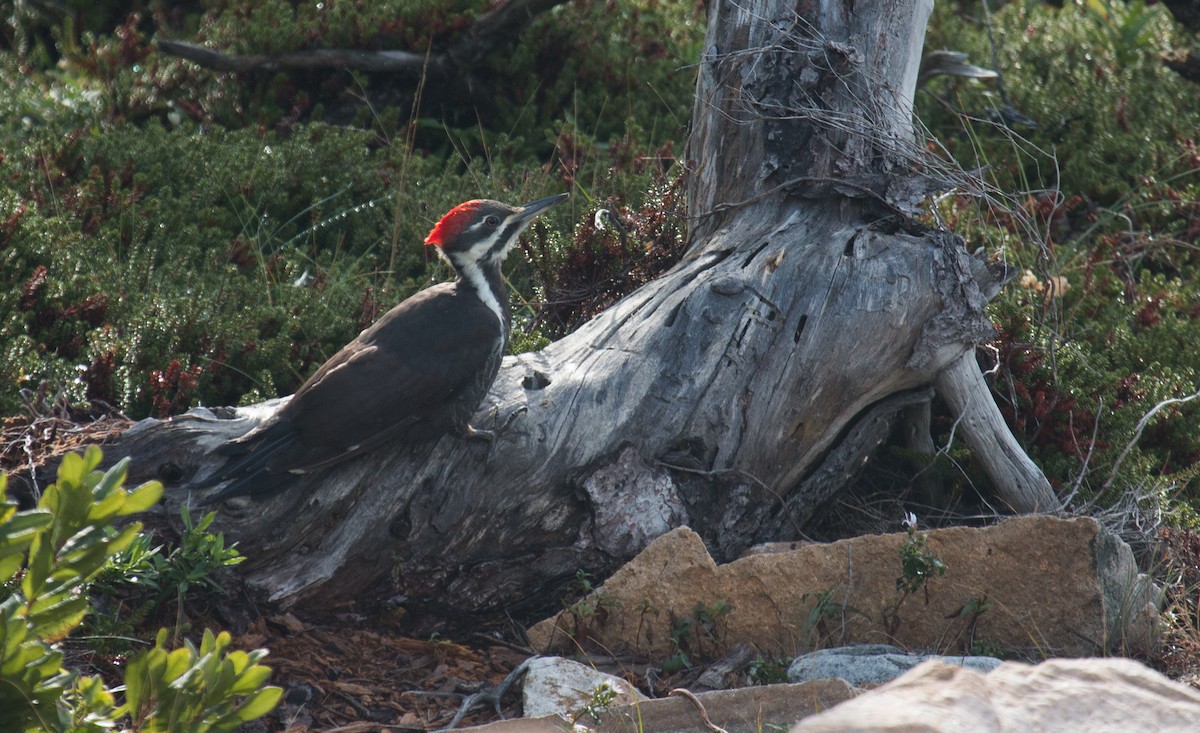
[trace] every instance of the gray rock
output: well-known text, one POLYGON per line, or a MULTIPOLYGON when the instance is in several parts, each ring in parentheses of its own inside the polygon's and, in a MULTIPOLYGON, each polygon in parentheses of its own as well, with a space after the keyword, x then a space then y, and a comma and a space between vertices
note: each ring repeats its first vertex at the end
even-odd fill
POLYGON ((841 678, 856 687, 876 686, 898 678, 910 669, 927 660, 937 660, 949 665, 965 667, 986 673, 1000 665, 1002 661, 993 657, 979 656, 954 656, 909 654, 896 647, 882 644, 864 644, 820 650, 797 657, 788 668, 788 680, 793 683, 820 679, 841 678))
POLYGON ((574 717, 597 698, 597 690, 603 685, 609 686, 614 693, 610 705, 636 703, 647 699, 632 685, 623 679, 598 671, 588 665, 558 657, 544 657, 531 660, 523 685, 523 708, 525 717, 536 717, 555 714, 565 717, 574 717))

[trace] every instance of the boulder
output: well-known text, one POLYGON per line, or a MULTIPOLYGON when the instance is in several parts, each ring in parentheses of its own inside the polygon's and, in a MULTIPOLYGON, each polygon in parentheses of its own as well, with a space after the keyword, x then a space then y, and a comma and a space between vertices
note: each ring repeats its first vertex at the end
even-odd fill
POLYGON ((791 729, 793 733, 981 733, 1129 733, 1133 731, 1153 731, 1157 733, 1192 733, 1200 728, 1200 691, 1178 684, 1130 659, 1055 659, 1033 666, 1009 661, 987 674, 937 661, 924 662, 895 681, 804 720, 791 729))
POLYGON ((937 660, 949 665, 962 666, 986 673, 1003 663, 999 658, 984 656, 956 656, 909 654, 895 646, 864 644, 820 650, 796 657, 788 668, 788 681, 793 682, 836 678, 845 680, 854 687, 874 687, 895 679, 924 661, 937 660))
POLYGON ((826 544, 790 544, 781 551, 753 554, 717 567, 697 534, 685 527, 661 535, 576 608, 588 608, 588 614, 565 610, 528 630, 536 650, 574 650, 577 644, 664 660, 682 649, 691 656, 717 656, 741 641, 764 653, 790 658, 800 650, 850 643, 882 643, 952 654, 987 648, 1015 657, 1084 656, 1151 648, 1157 631, 1159 590, 1137 570, 1129 547, 1090 518, 1061 519, 1045 516, 1021 516, 984 528, 952 528, 927 531, 925 547, 945 564, 946 574, 931 577, 922 589, 901 598, 896 581, 902 576, 901 549, 909 539, 908 533, 863 536, 826 544))

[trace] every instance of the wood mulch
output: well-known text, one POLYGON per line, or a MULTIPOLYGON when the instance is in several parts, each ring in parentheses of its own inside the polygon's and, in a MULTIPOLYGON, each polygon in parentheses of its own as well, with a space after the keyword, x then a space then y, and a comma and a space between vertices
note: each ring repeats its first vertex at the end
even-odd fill
MULTIPOLYGON (((264 662, 274 670, 272 682, 285 688, 283 703, 264 721, 263 730, 296 732, 337 731, 344 733, 372 733, 376 731, 425 731, 443 727, 451 721, 467 695, 498 684, 529 655, 500 644, 477 643, 469 646, 442 639, 414 639, 370 628, 338 627, 308 624, 290 615, 273 615, 253 621, 250 629, 235 640, 244 649, 265 647, 271 651, 264 662)), ((489 705, 469 712, 459 726, 463 727, 496 720, 496 715, 489 705)), ((519 695, 511 694, 502 703, 505 718, 520 715, 519 695)))

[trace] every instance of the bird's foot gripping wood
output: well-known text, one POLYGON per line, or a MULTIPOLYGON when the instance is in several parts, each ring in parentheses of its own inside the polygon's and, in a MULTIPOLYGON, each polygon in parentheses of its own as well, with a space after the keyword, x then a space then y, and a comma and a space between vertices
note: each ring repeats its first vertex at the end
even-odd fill
MULTIPOLYGON (((465 428, 460 436, 465 440, 483 442, 487 443, 487 453, 486 464, 490 467, 492 458, 495 453, 496 442, 498 437, 508 430, 517 417, 528 412, 526 406, 521 406, 511 412, 501 423, 491 430, 478 429, 469 424, 465 428)), ((499 421, 499 406, 494 408, 493 424, 499 421)))
POLYGON ((470 425, 467 425, 462 434, 461 437, 466 440, 485 442, 491 445, 495 442, 497 435, 497 431, 477 429, 470 425))
MULTIPOLYGON (((520 416, 528 412, 528 408, 523 405, 514 410, 497 426, 491 430, 478 429, 469 424, 465 428, 460 437, 467 440, 485 441, 493 445, 497 438, 509 429, 513 422, 520 416)), ((493 422, 499 421, 499 407, 495 407, 493 422)))

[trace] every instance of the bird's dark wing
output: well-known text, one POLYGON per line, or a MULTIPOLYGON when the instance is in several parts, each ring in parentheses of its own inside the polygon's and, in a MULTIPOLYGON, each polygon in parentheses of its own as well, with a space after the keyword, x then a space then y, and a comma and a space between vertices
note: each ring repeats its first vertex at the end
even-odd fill
MULTIPOLYGON (((502 347, 502 324, 477 298, 458 295, 452 283, 431 287, 400 304, 330 359, 301 387, 279 416, 289 422, 303 455, 282 454, 271 463, 271 470, 308 471, 329 465, 345 455, 362 452, 389 438, 403 436, 411 439, 436 438, 450 430, 461 431, 466 424, 459 425, 449 405, 470 395, 482 372, 492 369, 502 347), (440 327, 436 324, 453 324, 454 328, 440 327)), ((479 393, 464 414, 469 417, 484 395, 479 393)))
POLYGON ((283 490, 296 475, 325 468, 391 440, 435 439, 449 431, 461 432, 494 377, 501 356, 503 325, 478 298, 460 295, 453 283, 433 286, 398 305, 322 365, 272 418, 242 437, 224 445, 216 451, 230 458, 213 474, 195 483, 196 489, 229 482, 204 503, 244 494, 267 495, 283 490))

